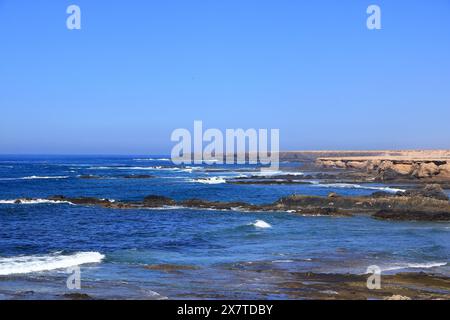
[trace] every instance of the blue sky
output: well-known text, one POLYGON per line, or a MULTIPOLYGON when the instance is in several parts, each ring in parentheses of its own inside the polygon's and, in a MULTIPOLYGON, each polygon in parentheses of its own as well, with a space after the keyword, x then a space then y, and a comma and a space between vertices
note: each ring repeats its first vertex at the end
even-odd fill
POLYGON ((206 128, 280 128, 281 148, 287 150, 314 149, 363 149, 450 148, 450 0, 341 1, 257 0, 208 0, 122 1, 52 0, 32 1, 0 0, 0 153, 143 154, 147 153, 168 154, 173 145, 169 136, 175 128, 192 128, 194 120, 202 120, 206 128), (366 25, 366 8, 371 4, 380 5, 382 12, 382 30, 367 30, 366 25), (82 30, 66 29, 66 8, 71 4, 79 4, 82 14, 82 30))

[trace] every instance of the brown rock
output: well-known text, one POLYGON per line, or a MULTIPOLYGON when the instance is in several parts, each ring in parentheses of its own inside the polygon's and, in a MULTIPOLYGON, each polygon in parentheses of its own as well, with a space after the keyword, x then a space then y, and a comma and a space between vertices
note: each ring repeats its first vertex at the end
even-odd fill
POLYGON ((439 166, 439 177, 446 178, 450 178, 450 163, 447 162, 446 164, 442 165, 439 166))
POLYGON ((393 170, 398 173, 402 175, 407 175, 411 174, 413 170, 413 166, 410 164, 394 164, 392 167, 393 170))
POLYGON ((338 193, 333 192, 329 194, 328 197, 329 198, 335 198, 340 196, 337 194, 338 193))
POLYGON ((425 178, 432 177, 439 174, 439 167, 434 163, 432 162, 428 162, 430 163, 424 163, 420 164, 413 174, 414 175, 418 178, 425 178))
POLYGON ((351 161, 347 162, 347 167, 350 168, 359 169, 363 169, 367 168, 368 164, 368 162, 366 161, 351 161))
POLYGON ((338 160, 340 161, 335 161, 334 163, 334 167, 339 168, 346 168, 346 163, 342 161, 338 160))

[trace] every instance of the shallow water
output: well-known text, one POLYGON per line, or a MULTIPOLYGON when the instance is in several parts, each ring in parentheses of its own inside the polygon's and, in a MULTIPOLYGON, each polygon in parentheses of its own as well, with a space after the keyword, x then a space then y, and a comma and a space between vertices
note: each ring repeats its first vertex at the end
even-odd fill
MULTIPOLYGON (((2 157, 0 161, 0 299, 58 298, 69 291, 66 287, 66 267, 72 264, 81 266, 82 291, 98 298, 166 298, 213 297, 232 298, 286 298, 285 293, 276 285, 282 280, 280 273, 263 274, 247 270, 247 266, 257 264, 278 270, 336 273, 365 273, 368 266, 377 264, 384 272, 423 271, 450 275, 450 269, 447 265, 450 249, 450 223, 391 222, 375 220, 365 216, 346 218, 324 217, 305 217, 284 212, 270 213, 200 210, 177 208, 146 210, 117 210, 60 203, 42 203, 14 204, 12 200, 20 198, 44 198, 57 194, 69 196, 89 196, 121 200, 140 200, 151 193, 179 199, 199 198, 208 200, 268 203, 290 194, 326 195, 331 192, 347 195, 366 195, 386 186, 380 185, 237 185, 216 182, 227 178, 255 174, 255 166, 209 166, 175 167, 167 160, 140 160, 147 157, 2 157), (145 266, 163 264, 185 266, 179 270, 161 267, 156 270, 147 270, 145 266), (152 179, 126 179, 120 176, 129 174, 152 174, 152 179), (103 179, 81 179, 79 175, 99 175, 103 179), (213 168, 223 170, 219 172, 207 172, 213 168)), ((298 172, 301 164, 283 164, 282 170, 298 172)))

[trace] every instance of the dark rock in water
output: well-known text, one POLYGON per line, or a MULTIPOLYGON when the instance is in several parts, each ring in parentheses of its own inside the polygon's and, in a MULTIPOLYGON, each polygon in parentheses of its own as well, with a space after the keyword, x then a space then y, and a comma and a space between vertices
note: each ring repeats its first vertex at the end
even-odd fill
POLYGON ((405 192, 404 193, 405 196, 409 196, 413 197, 417 196, 424 197, 432 198, 440 200, 449 200, 449 198, 445 193, 440 185, 436 184, 428 184, 430 185, 426 185, 423 189, 419 190, 409 190, 405 192))
POLYGON ((372 216, 379 219, 392 220, 406 220, 411 221, 409 220, 422 221, 450 221, 450 216, 449 212, 433 211, 424 211, 402 210, 381 210, 372 216))
POLYGON ((63 295, 64 298, 72 300, 92 300, 93 298, 87 294, 83 293, 67 293, 63 295))
POLYGON ((384 191, 377 191, 371 194, 371 196, 375 198, 391 197, 396 196, 401 194, 396 193, 392 193, 384 191))
POLYGON ((50 200, 57 201, 66 201, 74 204, 81 205, 102 205, 104 206, 111 203, 110 200, 106 199, 100 199, 92 197, 82 197, 74 198, 58 195, 47 198, 50 200))
POLYGON ((141 174, 139 175, 126 175, 122 176, 122 178, 129 179, 147 179, 154 178, 154 176, 150 175, 141 174))
POLYGON ((79 178, 82 179, 101 179, 101 177, 96 175, 80 175, 79 178))
POLYGON ((61 196, 55 196, 47 199, 52 200, 67 201, 74 204, 85 205, 95 205, 112 209, 134 209, 155 208, 178 205, 189 208, 219 210, 229 210, 271 212, 293 212, 306 215, 350 216, 354 214, 375 214, 375 218, 403 220, 437 220, 450 221, 450 204, 447 197, 439 186, 430 185, 422 189, 394 194, 383 192, 379 192, 366 196, 339 196, 333 193, 326 197, 322 196, 294 195, 283 197, 273 203, 263 204, 255 204, 240 202, 225 202, 194 199, 179 201, 160 195, 149 195, 141 201, 111 201, 107 199, 99 199, 87 197, 72 198, 61 196))
POLYGON ((190 265, 184 265, 164 264, 154 264, 152 265, 148 265, 144 267, 145 269, 149 270, 158 271, 169 272, 173 272, 187 270, 195 270, 199 269, 198 267, 190 265))
POLYGON ((200 208, 220 210, 231 210, 234 208, 239 208, 247 210, 252 210, 253 206, 247 203, 241 202, 220 202, 208 201, 196 199, 190 199, 181 202, 181 205, 186 207, 195 208, 200 208))
POLYGON ((14 201, 14 204, 20 204, 23 202, 19 199, 18 199, 14 201))
POLYGON ((149 207, 158 207, 172 205, 176 205, 176 202, 172 199, 164 196, 154 195, 150 195, 146 197, 145 197, 143 201, 144 206, 149 207))

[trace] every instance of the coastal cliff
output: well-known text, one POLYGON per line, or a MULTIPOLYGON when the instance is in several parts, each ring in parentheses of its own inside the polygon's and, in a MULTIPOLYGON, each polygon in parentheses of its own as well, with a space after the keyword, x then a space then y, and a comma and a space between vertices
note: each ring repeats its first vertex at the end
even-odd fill
POLYGON ((347 156, 345 153, 340 156, 330 157, 320 157, 316 158, 315 162, 318 167, 329 168, 348 169, 365 171, 369 174, 374 175, 375 179, 381 181, 401 179, 424 179, 440 181, 450 181, 450 152, 443 150, 438 150, 434 151, 409 151, 399 152, 395 154, 389 153, 375 155, 347 156))

